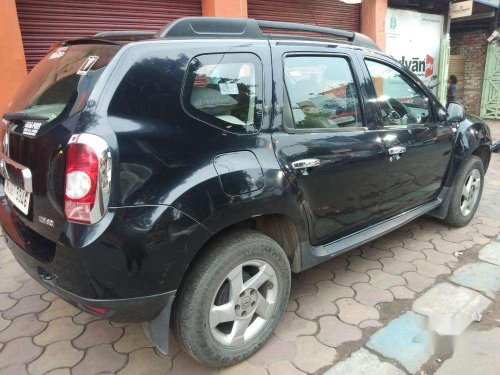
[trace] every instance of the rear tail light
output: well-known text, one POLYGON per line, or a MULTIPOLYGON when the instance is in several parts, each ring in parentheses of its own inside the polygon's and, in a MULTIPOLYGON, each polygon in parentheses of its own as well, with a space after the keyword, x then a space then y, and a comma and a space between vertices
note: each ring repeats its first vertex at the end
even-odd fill
POLYGON ((83 133, 72 136, 67 147, 65 174, 65 183, 64 206, 65 217, 69 221, 90 224, 97 222, 103 217, 107 209, 109 202, 111 175, 111 158, 110 149, 107 143, 101 138, 92 134, 83 133))

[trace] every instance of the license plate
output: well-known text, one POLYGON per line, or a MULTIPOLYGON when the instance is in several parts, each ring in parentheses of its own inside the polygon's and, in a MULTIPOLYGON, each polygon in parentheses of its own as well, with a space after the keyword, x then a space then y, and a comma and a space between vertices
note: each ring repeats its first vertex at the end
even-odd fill
POLYGON ((5 180, 5 187, 4 185, 6 195, 9 199, 20 211, 26 215, 28 214, 31 194, 20 188, 11 183, 9 180, 5 180))

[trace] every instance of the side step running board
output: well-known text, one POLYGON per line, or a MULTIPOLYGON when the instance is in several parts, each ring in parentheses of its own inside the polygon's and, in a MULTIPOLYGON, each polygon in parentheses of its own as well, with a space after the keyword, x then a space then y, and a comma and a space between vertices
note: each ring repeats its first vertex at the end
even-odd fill
POLYGON ((423 215, 430 212, 440 206, 443 201, 441 197, 430 202, 375 225, 363 230, 322 246, 312 246, 309 242, 301 244, 302 254, 302 265, 301 270, 305 270, 343 253, 360 246, 394 230, 423 215))

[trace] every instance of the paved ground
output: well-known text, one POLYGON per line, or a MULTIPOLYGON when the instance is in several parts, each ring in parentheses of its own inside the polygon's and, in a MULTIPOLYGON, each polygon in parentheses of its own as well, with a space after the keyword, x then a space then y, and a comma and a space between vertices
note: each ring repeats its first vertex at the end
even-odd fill
MULTIPOLYGON (((473 373, 492 374, 500 367, 500 258, 500 189, 500 154, 495 154, 488 173, 482 201, 478 213, 469 226, 459 229, 451 229, 427 218, 420 219, 376 241, 294 277, 290 301, 273 337, 258 353, 243 363, 221 371, 207 369, 195 362, 174 343, 169 357, 158 357, 138 324, 116 324, 97 319, 69 305, 31 280, 13 259, 0 239, 0 374, 85 374, 113 373, 124 374, 277 374, 326 373, 330 375, 343 374, 402 374, 406 373, 447 374, 473 373)), ((500 139, 500 125, 494 124, 495 139, 500 139)))

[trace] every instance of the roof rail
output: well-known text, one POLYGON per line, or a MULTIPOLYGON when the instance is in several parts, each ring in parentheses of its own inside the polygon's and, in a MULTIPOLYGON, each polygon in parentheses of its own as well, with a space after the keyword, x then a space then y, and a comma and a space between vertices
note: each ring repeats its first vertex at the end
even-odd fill
POLYGON ((180 37, 218 37, 222 36, 230 38, 264 38, 266 37, 261 28, 301 31, 333 36, 344 38, 351 44, 372 49, 380 50, 373 40, 362 34, 354 32, 337 29, 297 23, 269 21, 250 19, 229 18, 207 17, 188 17, 181 18, 168 24, 155 35, 157 38, 180 37))
POLYGON ((157 33, 153 31, 121 30, 116 30, 114 31, 106 31, 100 32, 94 35, 94 38, 98 38, 110 40, 134 40, 143 39, 147 37, 152 37, 157 33))

